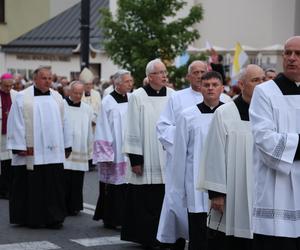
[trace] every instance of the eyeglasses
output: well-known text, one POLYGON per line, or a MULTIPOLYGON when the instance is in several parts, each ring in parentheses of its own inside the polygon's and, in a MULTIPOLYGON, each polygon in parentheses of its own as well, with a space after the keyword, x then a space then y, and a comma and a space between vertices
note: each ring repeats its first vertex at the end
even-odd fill
POLYGON ((283 52, 284 56, 289 57, 290 57, 294 54, 295 57, 300 58, 300 51, 298 50, 286 50, 283 52))
POLYGON ((168 73, 165 69, 164 71, 159 71, 150 73, 150 74, 161 75, 168 75, 168 73))

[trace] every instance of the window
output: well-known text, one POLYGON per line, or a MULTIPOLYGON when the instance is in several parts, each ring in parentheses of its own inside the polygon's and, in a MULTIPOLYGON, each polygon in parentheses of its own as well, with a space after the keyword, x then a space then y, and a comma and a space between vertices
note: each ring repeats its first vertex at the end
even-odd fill
POLYGON ((0 23, 5 23, 5 0, 0 0, 0 23))
POLYGON ((16 69, 12 68, 8 68, 7 71, 12 74, 15 75, 16 73, 16 69))
POLYGON ((70 71, 70 77, 71 81, 78 80, 79 78, 80 72, 76 72, 72 71, 71 73, 70 71))

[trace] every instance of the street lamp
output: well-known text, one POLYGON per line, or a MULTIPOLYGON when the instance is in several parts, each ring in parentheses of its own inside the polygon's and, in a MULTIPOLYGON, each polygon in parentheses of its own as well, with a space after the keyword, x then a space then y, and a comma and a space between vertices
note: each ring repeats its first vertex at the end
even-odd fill
POLYGON ((89 66, 89 42, 90 20, 90 0, 81 0, 81 40, 80 59, 80 64, 81 70, 86 67, 88 68, 89 66))

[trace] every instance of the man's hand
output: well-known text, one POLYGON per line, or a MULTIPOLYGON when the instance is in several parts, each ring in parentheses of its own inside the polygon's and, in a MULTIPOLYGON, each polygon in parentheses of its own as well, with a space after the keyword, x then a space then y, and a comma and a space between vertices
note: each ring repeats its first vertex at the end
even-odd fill
POLYGON ((33 156, 34 151, 33 148, 34 147, 28 147, 27 150, 16 150, 17 153, 16 154, 20 156, 33 156))
POLYGON ((142 176, 143 174, 143 169, 141 165, 135 165, 137 166, 132 166, 132 172, 139 176, 142 176))
POLYGON ((221 196, 213 198, 211 200, 211 206, 213 209, 218 211, 223 214, 224 210, 225 198, 224 196, 221 196))
POLYGON ((17 153, 18 156, 27 156, 27 150, 18 150, 17 153))
POLYGON ((27 156, 33 156, 34 152, 33 147, 27 147, 27 156))

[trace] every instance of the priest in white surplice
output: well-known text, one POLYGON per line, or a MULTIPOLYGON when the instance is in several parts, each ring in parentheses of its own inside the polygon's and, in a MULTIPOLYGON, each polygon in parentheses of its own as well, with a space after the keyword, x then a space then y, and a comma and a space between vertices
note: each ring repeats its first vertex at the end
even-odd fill
POLYGON ((0 82, 0 130, 1 134, 0 139, 0 165, 1 163, 0 172, 0 198, 9 199, 9 188, 11 180, 12 171, 11 170, 11 150, 6 150, 7 132, 7 120, 10 109, 13 102, 17 93, 18 92, 12 89, 14 82, 14 78, 12 74, 8 73, 4 73, 1 77, 0 82))
POLYGON ((242 72, 238 83, 241 89, 242 94, 232 102, 224 104, 215 112, 204 148, 203 155, 200 166, 200 173, 199 178, 202 189, 208 190, 211 203, 211 207, 209 223, 209 230, 212 238, 209 242, 209 249, 251 249, 251 243, 252 233, 251 220, 252 202, 252 173, 253 169, 252 158, 252 151, 253 143, 248 111, 250 102, 254 87, 263 81, 264 73, 262 69, 256 65, 248 65, 242 72), (215 232, 219 230, 224 233, 215 232))
MULTIPOLYGON (((179 114, 186 108, 200 103, 203 101, 203 97, 201 93, 201 77, 207 70, 207 63, 197 60, 191 63, 188 68, 188 72, 186 78, 190 84, 190 87, 182 90, 176 91, 169 99, 164 110, 161 115, 157 123, 157 133, 159 139, 167 153, 166 162, 166 171, 165 195, 158 230, 157 238, 160 242, 169 243, 173 243, 177 240, 176 244, 178 249, 180 244, 184 246, 185 242, 184 239, 188 239, 188 224, 186 208, 180 206, 180 202, 172 201, 172 206, 170 206, 171 199, 169 191, 170 189, 172 179, 171 175, 172 169, 172 164, 173 144, 177 119, 179 114)), ((220 98, 222 102, 227 102, 231 100, 230 97, 222 93, 220 98)))
POLYGON ((105 227, 110 228, 121 226, 123 209, 126 196, 126 170, 129 165, 129 160, 126 154, 124 154, 122 150, 124 142, 124 133, 128 106, 128 102, 133 85, 133 79, 130 72, 126 70, 118 70, 114 75, 114 81, 115 89, 109 94, 103 98, 101 111, 98 117, 95 134, 94 143, 93 163, 97 165, 99 176, 99 196, 93 220, 98 220, 102 219, 105 227))
POLYGON ((42 227, 57 229, 61 228, 66 214, 66 209, 64 196, 63 162, 69 155, 72 149, 71 146, 72 140, 65 113, 63 99, 59 93, 50 89, 52 78, 51 71, 47 68, 42 67, 34 71, 34 85, 18 93, 13 103, 8 117, 7 148, 13 150, 12 164, 13 172, 13 176, 12 191, 10 201, 10 222, 14 224, 20 224, 35 228, 42 227))
POLYGON ((300 187, 300 142, 299 138, 300 130, 300 82, 300 36, 295 36, 287 40, 284 46, 283 57, 283 73, 278 74, 276 78, 268 81, 256 87, 253 96, 250 107, 250 120, 252 125, 254 140, 254 178, 255 182, 254 191, 253 225, 254 229, 254 249, 260 250, 271 249, 300 249, 300 197, 299 193, 300 187))
POLYGON ((165 65, 158 58, 149 62, 146 67, 146 74, 150 83, 134 91, 128 103, 127 124, 125 134, 124 152, 129 155, 131 166, 128 170, 128 192, 125 207, 125 216, 121 234, 121 239, 140 243, 149 247, 156 245, 156 238, 158 223, 164 195, 164 175, 165 153, 157 138, 155 128, 160 114, 164 108, 169 96, 175 91, 165 86, 167 79, 167 73, 165 65))
MULTIPOLYGON (((83 83, 84 83, 85 89, 84 95, 82 97, 82 102, 84 102, 90 106, 93 110, 93 116, 92 120, 93 132, 95 132, 96 122, 97 122, 97 118, 101 109, 101 97, 99 92, 93 89, 94 88, 94 84, 93 82, 95 77, 94 76, 92 72, 88 68, 84 68, 80 74, 79 76, 79 80, 83 83)), ((92 154, 91 154, 89 162, 89 170, 94 170, 95 166, 92 162, 92 154)))
POLYGON ((93 84, 94 76, 92 72, 87 68, 84 68, 80 74, 79 76, 79 80, 83 83, 84 83, 85 89, 84 94, 82 97, 82 101, 90 105, 93 110, 93 126, 97 125, 96 124, 97 118, 100 111, 101 103, 101 97, 99 92, 93 89, 94 85, 93 84))
POLYGON ((65 188, 65 196, 67 208, 67 214, 74 216, 78 214, 80 210, 83 210, 83 195, 84 173, 89 170, 89 166, 88 162, 92 151, 93 141, 92 121, 93 111, 91 107, 85 103, 81 101, 82 96, 84 93, 84 85, 79 81, 75 81, 70 84, 70 96, 65 99, 65 110, 70 122, 70 128, 72 135, 72 151, 70 155, 66 160, 64 164, 65 188))
POLYGON ((172 198, 176 197, 175 201, 180 203, 182 207, 186 208, 188 212, 189 238, 189 249, 194 250, 207 249, 207 237, 206 222, 208 207, 208 197, 206 192, 202 192, 196 189, 198 175, 201 156, 201 152, 210 124, 214 112, 219 106, 223 104, 220 100, 220 95, 223 91, 222 77, 218 72, 212 71, 204 74, 201 78, 201 90, 203 97, 203 102, 197 104, 183 110, 179 116, 176 125, 174 140, 174 148, 172 160, 173 167, 171 172, 172 180, 172 185, 170 188, 170 193, 172 198))

